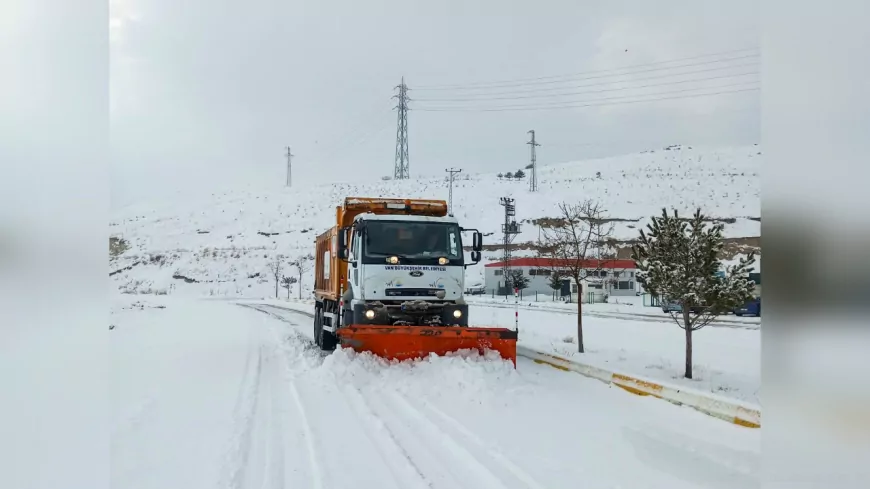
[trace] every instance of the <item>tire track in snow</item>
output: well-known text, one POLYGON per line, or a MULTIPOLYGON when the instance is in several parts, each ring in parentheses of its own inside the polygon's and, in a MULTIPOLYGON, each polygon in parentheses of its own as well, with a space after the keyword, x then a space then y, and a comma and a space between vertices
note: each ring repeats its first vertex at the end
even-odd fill
POLYGON ((461 475, 457 477, 452 468, 455 464, 451 464, 432 444, 421 438, 415 429, 415 423, 403 417, 399 412, 383 400, 385 396, 382 392, 378 392, 379 396, 374 396, 370 393, 365 393, 358 391, 374 416, 382 421, 393 440, 402 453, 417 469, 429 483, 429 487, 440 489, 454 489, 461 488, 476 489, 493 486, 478 484, 474 481, 466 481, 461 475))
POLYGON ((409 457, 432 482, 432 487, 451 489, 461 487, 469 489, 488 488, 536 488, 541 487, 533 481, 531 485, 524 480, 511 478, 506 480, 498 475, 504 471, 494 463, 448 433, 419 410, 410 405, 396 393, 391 391, 380 391, 376 398, 369 394, 369 402, 378 417, 384 421, 390 431, 397 434, 396 441, 409 457))
POLYGON ((462 479, 475 482, 469 487, 516 488, 523 489, 540 487, 534 480, 510 462, 500 462, 486 450, 482 454, 480 450, 475 450, 469 445, 460 441, 418 409, 400 394, 390 391, 385 395, 392 401, 399 412, 408 419, 413 420, 415 425, 419 427, 418 433, 428 440, 431 446, 439 447, 438 454, 450 467, 460 467, 464 469, 462 479), (504 468, 515 476, 506 478, 504 468), (519 477, 514 473, 522 473, 519 477))
MULTIPOLYGON (((307 455, 310 478, 310 483, 307 487, 314 489, 322 489, 324 485, 323 477, 324 473, 319 461, 314 433, 304 404, 296 384, 295 377, 306 371, 306 365, 303 358, 305 351, 317 348, 310 339, 305 337, 295 329, 298 325, 284 317, 268 310, 269 306, 265 305, 256 305, 238 304, 266 314, 294 328, 293 333, 290 337, 284 337, 273 330, 275 344, 284 361, 276 380, 281 382, 281 386, 287 386, 286 392, 292 397, 293 410, 297 413, 296 419, 301 429, 307 455), (294 347, 288 349, 284 339, 294 343, 294 347), (302 368, 293 368, 292 365, 302 364, 302 368), (301 346, 300 350, 295 345, 301 346)), ((282 460, 281 477, 275 481, 280 483, 275 487, 284 488, 284 469, 282 460)), ((288 435, 280 425, 279 440, 288 435)), ((323 356, 319 355, 321 361, 323 356)))
MULTIPOLYGON (((505 456, 498 447, 487 443, 455 418, 442 411, 424 399, 420 399, 419 403, 423 405, 422 409, 430 414, 426 419, 440 418, 444 424, 440 426, 444 432, 454 431, 482 450, 494 461, 530 489, 544 489, 544 486, 539 483, 521 468, 505 456)), ((401 394, 396 394, 410 409, 419 409, 413 407, 414 402, 401 394)))
POLYGON ((240 384, 233 412, 233 417, 236 432, 233 437, 230 449, 223 466, 228 468, 228 473, 224 477, 226 487, 235 488, 242 488, 244 485, 252 441, 254 421, 258 407, 258 393, 262 363, 262 352, 260 348, 256 348, 256 361, 253 360, 254 352, 252 333, 248 335, 249 342, 246 357, 243 378, 240 384))
MULTIPOLYGON (((313 436, 304 408, 295 391, 295 387, 281 359, 288 354, 280 337, 271 335, 275 330, 252 327, 249 331, 245 368, 234 408, 235 432, 229 453, 225 460, 224 487, 231 489, 272 489, 301 486, 319 489, 323 487, 321 474, 312 443, 313 436), (308 454, 309 477, 305 477, 305 470, 292 470, 296 463, 304 460, 303 452, 308 454), (293 427, 299 427, 302 435, 294 434, 293 427), (303 484, 299 477, 311 478, 303 484)), ((256 307, 244 306, 285 322, 284 318, 256 307)), ((287 339, 303 346, 306 340, 297 334, 287 339)))
POLYGON ((306 445, 309 458, 309 462, 311 470, 311 488, 316 489, 323 489, 323 483, 321 469, 316 452, 313 434, 306 412, 297 388, 295 381, 290 381, 290 391, 292 395, 299 414, 299 418, 302 424, 303 434, 306 441, 306 445))
POLYGON ((432 482, 427 479, 418 466, 398 441, 395 435, 384 422, 373 410, 357 387, 349 386, 342 388, 338 386, 344 397, 346 403, 363 423, 366 435, 377 448, 384 463, 390 468, 398 487, 411 488, 433 487, 432 482), (405 460, 404 466, 398 466, 397 460, 405 460))

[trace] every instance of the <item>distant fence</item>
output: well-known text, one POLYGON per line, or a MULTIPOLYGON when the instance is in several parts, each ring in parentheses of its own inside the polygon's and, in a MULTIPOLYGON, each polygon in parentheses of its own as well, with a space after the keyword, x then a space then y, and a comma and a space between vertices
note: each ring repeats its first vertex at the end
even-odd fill
MULTIPOLYGON (((553 302, 576 303, 579 297, 577 293, 562 295, 558 291, 551 293, 541 293, 536 291, 528 292, 520 290, 518 295, 520 300, 526 302, 530 301, 539 302, 553 302)), ((504 297, 509 300, 514 297, 514 293, 503 288, 496 289, 488 289, 485 295, 489 295, 491 298, 504 297)), ((606 301, 607 295, 599 292, 586 292, 584 303, 602 303, 606 301)), ((474 297, 474 294, 466 294, 470 297, 474 297)))

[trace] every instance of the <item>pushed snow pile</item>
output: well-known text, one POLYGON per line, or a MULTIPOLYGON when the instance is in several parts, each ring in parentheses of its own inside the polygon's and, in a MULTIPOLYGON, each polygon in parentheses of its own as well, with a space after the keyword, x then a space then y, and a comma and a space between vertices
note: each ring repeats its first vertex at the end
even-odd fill
POLYGON ((444 356, 432 355, 418 360, 392 361, 379 357, 367 352, 358 353, 348 348, 340 348, 324 359, 319 374, 351 381, 358 386, 374 384, 387 385, 408 393, 418 392, 422 389, 430 393, 436 388, 446 386, 452 391, 460 395, 479 398, 482 393, 487 392, 491 393, 503 391, 512 386, 519 380, 512 361, 502 359, 497 352, 487 351, 485 356, 474 350, 465 350, 449 353, 444 356))

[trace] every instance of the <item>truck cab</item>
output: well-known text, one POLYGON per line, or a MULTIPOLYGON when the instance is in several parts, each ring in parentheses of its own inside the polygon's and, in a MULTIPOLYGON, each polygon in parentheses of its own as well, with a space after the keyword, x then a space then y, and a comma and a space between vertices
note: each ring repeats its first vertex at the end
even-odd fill
POLYGON ((363 213, 356 216, 348 231, 339 235, 339 255, 347 260, 347 287, 342 296, 342 320, 344 324, 365 325, 369 324, 386 325, 468 326, 468 307, 464 300, 464 268, 480 262, 481 234, 474 230, 472 260, 466 262, 463 247, 462 230, 456 218, 449 216, 439 216, 363 213))

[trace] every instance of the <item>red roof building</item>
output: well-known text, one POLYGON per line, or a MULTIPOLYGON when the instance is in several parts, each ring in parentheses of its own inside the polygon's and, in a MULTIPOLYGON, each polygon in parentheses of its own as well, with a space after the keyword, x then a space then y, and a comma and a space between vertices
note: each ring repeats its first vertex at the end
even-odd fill
MULTIPOLYGON (((534 257, 522 257, 509 260, 511 268, 527 267, 530 268, 564 268, 569 261, 548 258, 534 257)), ((606 269, 620 269, 624 270, 636 268, 634 260, 623 260, 614 259, 610 260, 604 259, 600 260, 594 259, 585 260, 585 268, 595 269, 599 268, 606 269)), ((485 264, 485 268, 503 268, 505 262, 499 261, 485 264)))
MULTIPOLYGON (((634 260, 616 259, 589 259, 584 261, 586 271, 583 289, 598 294, 616 296, 634 296, 641 290, 635 278, 636 268, 634 260)), ((541 257, 519 257, 510 260, 510 269, 528 278, 528 286, 523 293, 534 293, 552 295, 555 291, 551 288, 553 271, 567 268, 568 261, 541 257)), ((504 285, 503 266, 505 262, 500 261, 484 264, 485 289, 487 293, 502 290, 504 285)), ((577 292, 577 286, 572 279, 562 276, 563 291, 558 293, 577 292)))

